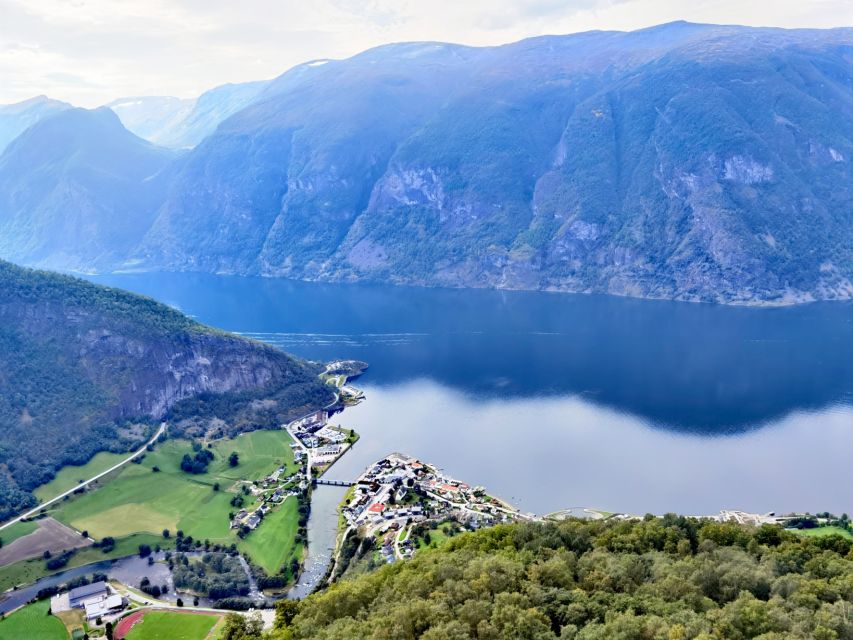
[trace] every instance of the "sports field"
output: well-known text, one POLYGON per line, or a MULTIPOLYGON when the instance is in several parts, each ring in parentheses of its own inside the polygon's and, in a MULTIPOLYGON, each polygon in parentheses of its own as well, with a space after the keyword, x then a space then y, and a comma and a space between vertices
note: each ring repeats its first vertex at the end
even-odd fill
POLYGON ((6 618, 0 621, 0 640, 66 640, 70 637, 65 627, 61 621, 55 617, 48 615, 50 605, 48 600, 44 600, 28 605, 16 611, 6 618))
POLYGON ((301 557, 302 545, 296 545, 295 541, 298 525, 298 500, 294 497, 288 497, 282 505, 267 515, 255 531, 238 543, 238 549, 249 557, 271 575, 279 573, 279 569, 288 564, 293 557, 301 557))
MULTIPOLYGON (((179 529, 197 539, 229 544, 237 539, 229 526, 229 513, 238 510, 230 505, 230 501, 239 490, 238 480, 258 480, 284 464, 288 474, 295 469, 289 436, 284 430, 251 432, 230 440, 218 441, 211 447, 214 457, 206 473, 192 475, 179 469, 182 455, 191 451, 191 443, 183 440, 167 440, 148 453, 141 464, 129 464, 120 471, 116 477, 95 490, 58 505, 52 513, 55 518, 97 538, 108 536, 117 538, 136 533, 161 534, 165 528, 173 534, 179 529), (233 451, 239 455, 239 463, 235 468, 229 465, 228 458, 233 451), (221 488, 218 492, 212 489, 217 482, 221 488)), ((251 497, 247 497, 246 507, 251 507, 251 497)))
POLYGON ((114 636, 119 640, 205 640, 210 632, 221 616, 214 614, 205 614, 189 612, 185 613, 162 611, 149 611, 140 616, 135 614, 126 619, 129 624, 119 623, 114 636))

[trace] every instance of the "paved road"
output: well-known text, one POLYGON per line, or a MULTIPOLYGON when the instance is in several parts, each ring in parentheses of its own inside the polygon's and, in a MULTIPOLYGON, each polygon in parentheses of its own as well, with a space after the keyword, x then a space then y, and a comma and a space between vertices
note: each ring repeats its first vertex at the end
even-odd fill
POLYGON ((87 480, 76 485, 71 489, 39 505, 35 508, 6 522, 0 526, 0 531, 21 520, 35 515, 43 509, 73 493, 79 488, 84 487, 130 462, 136 457, 146 452, 147 446, 154 443, 161 434, 165 431, 166 425, 164 421, 150 440, 138 450, 130 455, 125 459, 108 469, 98 474, 87 480))

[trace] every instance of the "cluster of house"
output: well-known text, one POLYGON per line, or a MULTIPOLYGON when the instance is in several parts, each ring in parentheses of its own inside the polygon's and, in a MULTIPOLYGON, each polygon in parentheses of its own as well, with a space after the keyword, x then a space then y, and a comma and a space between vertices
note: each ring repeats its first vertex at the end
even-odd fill
POLYGON ((262 503, 259 507, 251 511, 242 509, 235 514, 230 524, 231 529, 238 529, 244 526, 253 531, 260 523, 262 519, 271 509, 271 504, 280 504, 289 496, 296 496, 308 486, 304 473, 298 471, 288 476, 281 476, 285 471, 285 467, 281 467, 251 487, 251 493, 261 499, 262 503))
POLYGON ((354 485, 351 497, 341 512, 348 524, 355 527, 366 525, 377 527, 383 522, 400 520, 411 522, 427 519, 452 517, 461 523, 475 527, 502 521, 515 520, 518 516, 513 509, 488 496, 481 487, 472 488, 467 484, 440 473, 436 468, 409 456, 394 453, 379 461, 366 470, 354 485), (413 492, 419 496, 412 500, 413 492))
POLYGON ((51 612, 55 613, 77 609, 83 610, 88 621, 120 613, 128 604, 126 599, 120 595, 112 593, 106 582, 101 581, 78 587, 67 592, 55 595, 51 599, 51 612))

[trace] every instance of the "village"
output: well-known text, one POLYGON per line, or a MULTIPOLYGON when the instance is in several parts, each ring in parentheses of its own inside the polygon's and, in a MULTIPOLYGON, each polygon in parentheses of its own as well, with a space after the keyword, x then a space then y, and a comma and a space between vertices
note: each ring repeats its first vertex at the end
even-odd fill
POLYGON ((381 554, 387 562, 410 558, 416 550, 417 544, 412 533, 415 527, 425 524, 453 523, 459 527, 470 530, 499 523, 536 519, 532 514, 524 514, 503 501, 488 495, 482 487, 472 487, 443 473, 434 466, 400 453, 393 453, 372 465, 356 480, 341 507, 342 524, 346 526, 341 542, 353 531, 358 530, 362 537, 374 536, 381 539, 381 554))

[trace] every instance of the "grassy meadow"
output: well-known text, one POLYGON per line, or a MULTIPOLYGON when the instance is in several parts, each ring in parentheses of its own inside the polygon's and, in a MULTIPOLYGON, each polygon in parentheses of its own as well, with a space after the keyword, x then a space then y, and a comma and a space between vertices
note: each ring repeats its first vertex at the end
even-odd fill
POLYGON ((101 473, 128 457, 127 453, 122 454, 107 452, 99 452, 86 464, 79 466, 67 466, 58 471, 52 481, 36 488, 33 492, 40 502, 44 502, 76 487, 81 482, 101 473))
POLYGON ((249 557, 270 575, 277 574, 281 568, 290 562, 293 557, 300 558, 302 553, 303 545, 294 543, 298 525, 298 499, 289 496, 282 505, 267 515, 255 531, 238 543, 238 549, 249 557))
POLYGON ((43 600, 36 603, 28 605, 16 611, 4 619, 0 621, 0 640, 67 640, 69 635, 63 623, 57 618, 48 614, 50 606, 49 600, 43 600))
POLYGON ((39 527, 36 521, 30 521, 24 522, 20 521, 0 531, 0 540, 4 546, 9 544, 17 539, 35 531, 39 527))
POLYGON ((839 535, 849 540, 853 540, 853 534, 849 531, 840 527, 834 526, 825 526, 808 529, 791 529, 789 530, 797 534, 809 537, 819 537, 833 535, 839 535))

